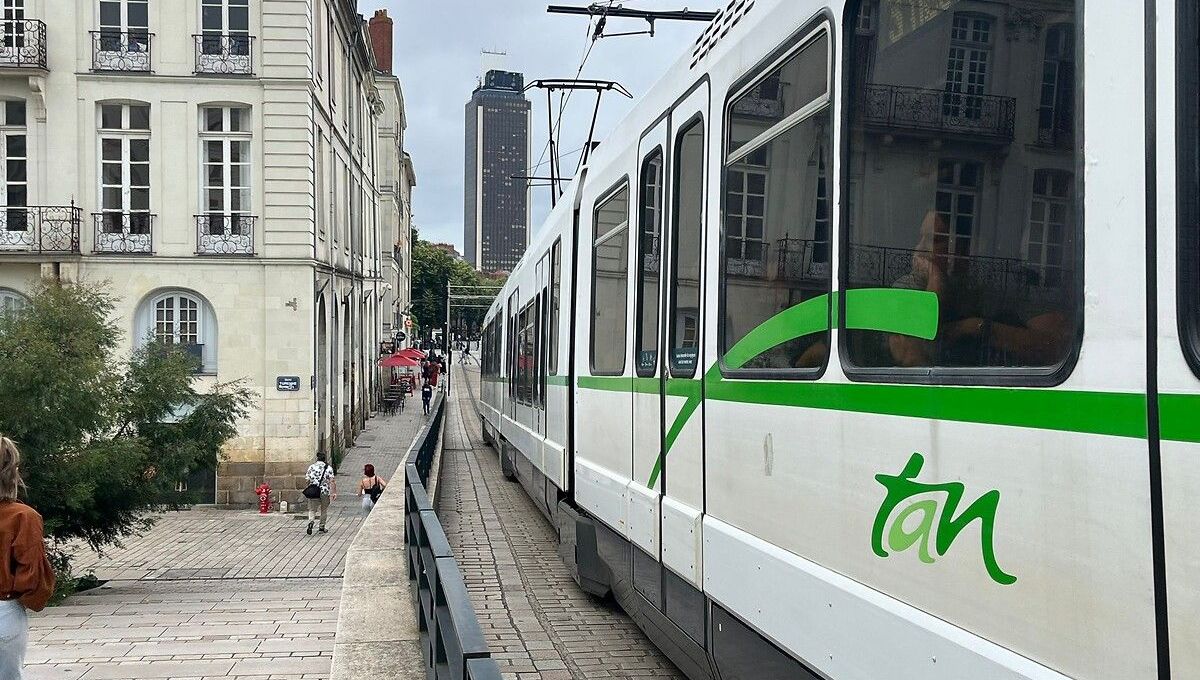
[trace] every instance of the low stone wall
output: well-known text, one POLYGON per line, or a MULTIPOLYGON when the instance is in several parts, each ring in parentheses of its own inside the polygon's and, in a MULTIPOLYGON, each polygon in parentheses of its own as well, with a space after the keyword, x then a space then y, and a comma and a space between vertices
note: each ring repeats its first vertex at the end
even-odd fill
MULTIPOLYGON (((405 517, 404 466, 415 455, 420 443, 418 438, 398 467, 387 492, 383 493, 360 529, 347 552, 330 680, 361 680, 365 678, 387 678, 391 680, 424 680, 425 676, 418 625, 407 567, 407 549, 405 541, 405 517)), ((441 461, 441 434, 432 464, 432 470, 437 470, 441 461)))

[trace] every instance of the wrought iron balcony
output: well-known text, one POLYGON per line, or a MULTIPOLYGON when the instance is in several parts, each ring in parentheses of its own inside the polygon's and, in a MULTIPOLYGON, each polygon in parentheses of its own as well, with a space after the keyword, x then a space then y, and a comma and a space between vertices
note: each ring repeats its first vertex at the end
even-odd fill
POLYGON ((240 75, 253 75, 253 36, 207 33, 193 36, 195 44, 195 74, 240 75))
POLYGON ((80 237, 81 209, 74 206, 29 206, 21 207, 0 208, 0 253, 61 254, 78 254, 80 250, 80 237))
POLYGON ((33 19, 11 20, 0 20, 0 67, 14 67, 47 69, 47 25, 42 21, 33 19))
POLYGON ((731 257, 727 251, 725 262, 725 271, 727 275, 755 278, 763 278, 768 274, 766 265, 769 248, 767 243, 748 239, 742 243, 742 257, 731 257), (757 246, 759 251, 755 256, 750 253, 751 246, 757 246))
POLYGON ((153 254, 153 231, 154 215, 146 212, 125 212, 107 211, 93 214, 95 233, 93 252, 104 254, 153 254))
POLYGON ((944 273, 959 282, 969 282, 971 286, 992 296, 999 295, 1006 299, 1015 296, 1029 297, 1043 295, 1048 291, 1067 291, 1074 281, 1072 270, 1063 267, 1049 266, 1019 258, 973 255, 934 255, 927 250, 873 246, 851 245, 848 252, 848 278, 852 287, 892 287, 907 279, 906 286, 914 285, 915 258, 930 258, 935 260, 944 273))
POLYGON ((152 44, 153 34, 143 30, 122 31, 113 29, 103 29, 90 32, 92 39, 92 70, 110 72, 150 72, 152 68, 152 44))
POLYGON ((195 215, 197 230, 197 254, 206 255, 254 255, 254 227, 257 219, 255 216, 236 214, 210 214, 195 215))
POLYGON ((777 277, 791 281, 800 281, 827 278, 830 271, 830 243, 826 240, 803 239, 786 237, 777 241, 777 277))
POLYGON ((959 93, 941 90, 901 86, 870 84, 859 96, 858 117, 863 124, 891 129, 920 131, 944 134, 960 134, 1007 142, 1013 140, 1016 102, 1012 97, 959 93))

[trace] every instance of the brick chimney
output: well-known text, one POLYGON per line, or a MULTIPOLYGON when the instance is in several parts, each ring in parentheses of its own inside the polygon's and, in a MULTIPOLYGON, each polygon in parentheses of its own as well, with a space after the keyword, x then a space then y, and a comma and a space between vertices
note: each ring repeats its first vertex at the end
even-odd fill
POLYGON ((369 32, 378 70, 391 75, 393 58, 393 21, 388 15, 386 9, 375 10, 374 16, 369 20, 369 32))

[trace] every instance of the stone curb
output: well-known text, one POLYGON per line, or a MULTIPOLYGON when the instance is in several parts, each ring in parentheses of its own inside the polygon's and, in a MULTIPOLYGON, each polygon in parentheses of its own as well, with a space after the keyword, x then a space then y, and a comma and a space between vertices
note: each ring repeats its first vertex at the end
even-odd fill
MULTIPOLYGON (((360 528, 347 551, 332 663, 330 680, 360 680, 364 678, 386 678, 398 680, 424 680, 425 673, 416 614, 412 601, 412 590, 407 568, 407 550, 405 544, 405 496, 402 483, 405 465, 414 453, 413 442, 393 477, 395 490, 383 494, 360 528)), ((431 502, 437 473, 441 463, 442 439, 445 431, 444 420, 431 470, 431 502)))

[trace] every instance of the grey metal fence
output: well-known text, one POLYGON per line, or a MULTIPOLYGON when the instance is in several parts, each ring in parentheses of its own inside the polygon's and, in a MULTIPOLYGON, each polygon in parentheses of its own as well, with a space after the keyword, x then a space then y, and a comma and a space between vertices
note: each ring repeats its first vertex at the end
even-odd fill
POLYGON ((491 656, 457 564, 427 492, 426 487, 444 416, 445 398, 439 398, 432 417, 418 435, 418 444, 405 467, 406 537, 409 576, 421 634, 421 645, 428 680, 501 680, 498 664, 491 656))

